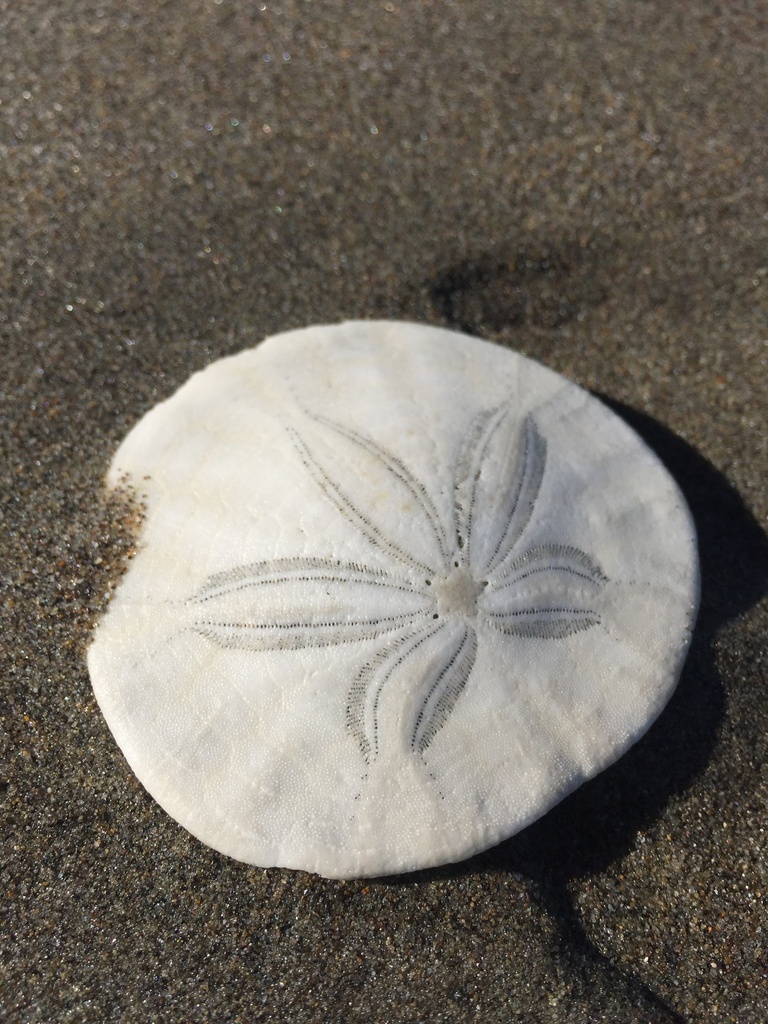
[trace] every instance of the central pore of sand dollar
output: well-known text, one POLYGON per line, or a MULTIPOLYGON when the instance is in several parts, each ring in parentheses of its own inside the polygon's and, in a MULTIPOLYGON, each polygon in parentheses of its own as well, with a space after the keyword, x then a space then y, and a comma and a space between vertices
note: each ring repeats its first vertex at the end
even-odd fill
POLYGON ((477 599, 484 589, 485 583, 476 581, 466 568, 457 565, 447 576, 432 581, 437 607, 437 616, 444 617, 453 615, 468 619, 475 619, 477 614, 477 599))

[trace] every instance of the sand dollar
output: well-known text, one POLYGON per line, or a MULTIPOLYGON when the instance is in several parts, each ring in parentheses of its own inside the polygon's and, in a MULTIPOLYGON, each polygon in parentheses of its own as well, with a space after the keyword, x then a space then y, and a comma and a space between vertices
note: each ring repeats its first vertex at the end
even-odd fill
POLYGON ((695 532, 681 492, 655 456, 626 424, 587 392, 533 361, 493 344, 444 330, 406 323, 353 322, 289 332, 209 366, 141 420, 119 448, 108 473, 110 487, 129 477, 147 508, 138 552, 96 631, 88 659, 95 695, 116 739, 139 779, 167 812, 205 843, 244 862, 300 868, 338 877, 395 873, 464 858, 518 831, 620 755, 655 719, 676 683, 687 650, 699 596, 695 532))

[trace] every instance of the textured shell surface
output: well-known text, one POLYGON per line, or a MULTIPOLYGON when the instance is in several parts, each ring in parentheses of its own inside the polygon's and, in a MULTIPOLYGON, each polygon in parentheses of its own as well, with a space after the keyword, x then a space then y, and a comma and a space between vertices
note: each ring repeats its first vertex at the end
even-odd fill
POLYGON ((108 473, 108 486, 130 479, 147 507, 137 553, 98 626, 87 657, 94 690, 107 722, 135 774, 164 809, 203 842, 242 861, 346 877, 395 873, 462 859, 515 833, 622 754, 656 718, 677 682, 696 615, 699 583, 695 531, 681 492, 654 454, 624 422, 586 391, 527 358, 485 341, 420 324, 366 321, 292 331, 210 365, 142 419, 119 447, 108 473))

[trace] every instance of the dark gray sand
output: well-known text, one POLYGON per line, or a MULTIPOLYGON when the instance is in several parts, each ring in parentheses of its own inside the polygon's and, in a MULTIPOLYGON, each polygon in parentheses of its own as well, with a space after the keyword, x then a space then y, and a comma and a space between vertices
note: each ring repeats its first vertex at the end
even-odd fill
POLYGON ((761 1022, 768 1019, 767 667, 766 402, 768 343, 768 5, 764 2, 394 2, 26 0, 0 3, 0 140, 1 552, 0 1020, 14 1022, 588 1022, 761 1022), (116 444, 143 413, 206 363, 281 329, 351 317, 383 316, 460 327, 519 349, 605 397, 662 456, 686 492, 700 531, 704 599, 693 647, 676 696, 646 737, 617 764, 525 832, 470 862, 397 879, 340 882, 237 864, 202 846, 165 815, 131 775, 95 704, 83 661, 91 629, 131 543, 130 512, 102 500, 100 482, 116 444))

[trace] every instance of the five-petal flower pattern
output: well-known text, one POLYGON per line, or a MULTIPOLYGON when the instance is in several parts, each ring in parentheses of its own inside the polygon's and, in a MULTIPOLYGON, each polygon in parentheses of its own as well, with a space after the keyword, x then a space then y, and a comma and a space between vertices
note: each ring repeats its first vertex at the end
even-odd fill
POLYGON ((287 427, 302 466, 332 505, 381 557, 373 564, 327 557, 285 557, 236 567, 209 577, 190 601, 195 631, 222 647, 261 651, 284 651, 371 641, 378 644, 347 686, 346 725, 369 765, 380 753, 379 709, 389 682, 408 669, 409 660, 419 667, 412 715, 407 719, 405 740, 414 753, 422 756, 451 714, 472 673, 479 645, 486 630, 526 640, 557 640, 599 624, 596 595, 607 579, 597 562, 578 547, 557 541, 523 544, 546 471, 547 443, 531 414, 519 421, 510 402, 477 414, 456 457, 450 497, 451 516, 440 515, 436 499, 401 459, 361 432, 317 415, 309 418, 344 448, 347 462, 359 459, 362 467, 372 467, 383 485, 401 494, 409 509, 419 544, 404 543, 405 532, 354 493, 354 476, 341 480, 309 433, 287 427), (425 661, 412 657, 427 646, 438 653, 425 661))

